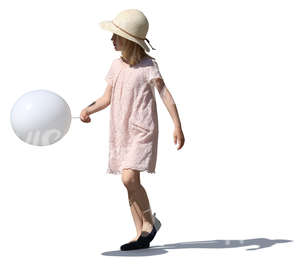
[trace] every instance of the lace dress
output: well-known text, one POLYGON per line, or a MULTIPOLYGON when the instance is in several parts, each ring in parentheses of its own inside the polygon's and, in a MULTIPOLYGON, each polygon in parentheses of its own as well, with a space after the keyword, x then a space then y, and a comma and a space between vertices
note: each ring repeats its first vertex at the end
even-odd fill
POLYGON ((110 109, 110 124, 109 147, 109 157, 107 173, 114 174, 121 174, 123 168, 129 168, 150 173, 155 173, 156 162, 157 158, 158 134, 158 119, 157 110, 154 87, 150 81, 155 78, 162 78, 157 62, 150 58, 146 57, 139 63, 131 67, 120 58, 114 59, 105 78, 106 81, 113 86, 112 91, 110 109))

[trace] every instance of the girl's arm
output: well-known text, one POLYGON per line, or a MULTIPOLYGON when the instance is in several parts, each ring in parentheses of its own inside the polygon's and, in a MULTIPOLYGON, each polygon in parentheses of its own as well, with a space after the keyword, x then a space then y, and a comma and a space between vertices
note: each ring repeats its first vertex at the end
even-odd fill
POLYGON ((181 124, 177 108, 174 100, 170 92, 165 85, 164 80, 160 78, 156 78, 158 79, 154 79, 153 81, 156 87, 163 102, 172 118, 173 121, 176 128, 181 128, 181 124))
POLYGON ((159 78, 153 80, 154 84, 158 91, 162 100, 166 107, 173 120, 175 127, 174 134, 173 132, 174 143, 177 144, 178 142, 179 146, 177 148, 177 150, 181 149, 185 142, 185 138, 183 133, 179 116, 177 108, 174 100, 170 92, 165 85, 163 79, 159 78))
POLYGON ((103 95, 98 99, 92 103, 87 107, 86 106, 86 110, 88 114, 89 115, 95 113, 105 108, 110 105, 112 89, 112 85, 110 84, 108 84, 103 95))

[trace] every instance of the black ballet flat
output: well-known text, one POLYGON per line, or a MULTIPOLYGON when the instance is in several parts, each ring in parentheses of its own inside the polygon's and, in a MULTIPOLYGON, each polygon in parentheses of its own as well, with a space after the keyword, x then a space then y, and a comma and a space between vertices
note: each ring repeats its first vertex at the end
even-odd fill
POLYGON ((121 251, 135 250, 138 249, 149 248, 149 243, 145 242, 142 242, 138 240, 134 241, 132 241, 128 243, 122 245, 120 248, 121 251))
POLYGON ((156 228, 153 223, 153 227, 152 231, 145 236, 144 236, 141 234, 137 240, 139 242, 142 244, 150 244, 150 243, 154 238, 157 232, 156 228))
POLYGON ((156 218, 156 213, 154 213, 153 216, 154 222, 152 231, 145 236, 140 235, 138 239, 136 241, 132 241, 128 243, 122 245, 120 248, 122 251, 133 250, 138 249, 149 248, 150 244, 150 243, 154 238, 161 226, 161 222, 156 218))

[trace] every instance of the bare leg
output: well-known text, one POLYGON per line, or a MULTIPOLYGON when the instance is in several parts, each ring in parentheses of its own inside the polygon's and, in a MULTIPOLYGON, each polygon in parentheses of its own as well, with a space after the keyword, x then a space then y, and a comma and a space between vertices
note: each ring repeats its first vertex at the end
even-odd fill
POLYGON ((130 169, 122 169, 122 180, 128 192, 128 197, 131 210, 136 227, 137 231, 137 237, 133 240, 136 240, 140 234, 147 235, 152 230, 153 224, 153 219, 149 201, 147 194, 144 188, 140 182, 140 172, 136 170, 130 169))
POLYGON ((141 215, 142 214, 139 214, 137 209, 136 208, 136 203, 131 201, 129 191, 128 193, 128 199, 132 215, 135 225, 137 233, 137 236, 133 239, 130 241, 136 241, 141 233, 142 231, 143 221, 141 215))

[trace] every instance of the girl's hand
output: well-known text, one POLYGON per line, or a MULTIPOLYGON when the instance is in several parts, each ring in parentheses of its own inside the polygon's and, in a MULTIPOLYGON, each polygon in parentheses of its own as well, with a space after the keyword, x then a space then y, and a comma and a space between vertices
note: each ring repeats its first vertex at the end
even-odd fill
POLYGON ((80 116, 81 121, 88 123, 91 122, 91 118, 90 120, 89 114, 86 108, 82 110, 80 116))
POLYGON ((175 145, 176 144, 179 143, 179 147, 178 145, 177 150, 181 149, 184 144, 185 140, 184 135, 181 128, 177 127, 176 126, 173 134, 174 140, 175 145))

